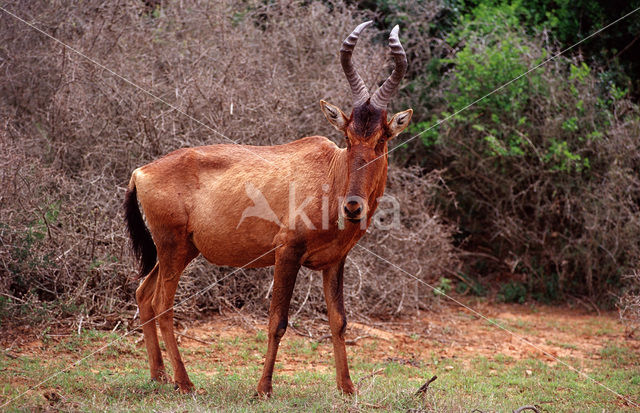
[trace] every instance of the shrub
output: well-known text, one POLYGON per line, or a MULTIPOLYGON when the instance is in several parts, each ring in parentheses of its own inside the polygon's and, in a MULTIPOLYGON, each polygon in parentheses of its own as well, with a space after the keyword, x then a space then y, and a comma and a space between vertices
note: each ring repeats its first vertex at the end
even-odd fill
POLYGON ((626 274, 624 278, 627 280, 627 285, 625 290, 619 299, 618 304, 619 315, 622 322, 625 326, 627 336, 631 337, 635 335, 640 328, 640 271, 634 269, 630 274, 626 274))
POLYGON ((516 282, 509 282, 502 285, 498 294, 498 300, 508 303, 517 303, 521 304, 526 301, 527 289, 522 283, 516 282))
POLYGON ((478 7, 450 39, 460 50, 445 62, 452 66, 445 80, 444 103, 436 117, 413 126, 412 133, 420 133, 440 119, 474 104, 442 125, 421 135, 424 145, 429 148, 429 162, 446 170, 443 202, 447 207, 449 219, 459 223, 459 241, 464 248, 492 256, 496 260, 482 260, 484 268, 473 268, 486 274, 506 270, 527 275, 527 287, 539 296, 550 298, 575 294, 589 294, 604 299, 606 292, 619 287, 621 274, 636 266, 640 258, 638 201, 640 197, 640 181, 637 173, 640 169, 640 144, 636 138, 640 125, 639 109, 624 99, 625 92, 599 76, 601 72, 576 59, 559 57, 481 100, 474 102, 550 57, 555 49, 542 36, 526 37, 510 7, 478 7), (457 194, 452 202, 448 196, 451 191, 457 194))
POLYGON ((640 14, 636 13, 629 15, 617 24, 610 24, 640 7, 640 0, 635 0, 620 2, 609 2, 600 0, 461 0, 453 2, 463 14, 472 14, 479 10, 491 9, 495 7, 509 8, 510 17, 515 20, 531 34, 537 32, 548 32, 560 42, 560 49, 568 48, 595 32, 607 26, 610 26, 579 46, 579 52, 586 60, 599 62, 607 67, 608 74, 619 83, 629 87, 634 97, 640 96, 640 83, 635 75, 640 67, 639 63, 640 45, 637 41, 637 34, 640 27, 640 14))

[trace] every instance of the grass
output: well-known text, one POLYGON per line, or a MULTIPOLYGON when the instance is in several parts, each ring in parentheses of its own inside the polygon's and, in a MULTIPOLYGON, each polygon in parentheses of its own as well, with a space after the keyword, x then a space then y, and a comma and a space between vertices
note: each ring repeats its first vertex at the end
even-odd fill
POLYGON ((557 342, 549 341, 547 340, 546 344, 549 345, 556 346, 564 349, 573 350, 578 350, 578 346, 577 346, 574 344, 569 343, 557 342))
MULTIPOLYGON (((336 388, 331 344, 327 340, 321 343, 290 334, 283 339, 274 379, 274 396, 267 401, 254 397, 266 346, 266 336, 262 333, 247 333, 233 338, 219 338, 211 345, 187 346, 182 350, 186 366, 198 390, 194 394, 183 395, 173 390, 172 386, 153 383, 148 378, 146 355, 143 346, 135 346, 135 337, 127 337, 68 371, 52 378, 41 386, 25 394, 8 407, 9 411, 52 409, 94 411, 217 411, 438 411, 509 411, 526 404, 536 404, 546 412, 633 411, 609 392, 559 364, 552 365, 535 359, 520 360, 498 353, 491 357, 443 357, 437 347, 419 356, 409 351, 392 351, 398 343, 373 339, 362 340, 362 344, 348 347, 353 380, 359 389, 358 397, 343 396, 336 388), (424 396, 415 396, 416 390, 433 375, 439 376, 424 396)), ((0 360, 0 404, 5 402, 119 336, 99 331, 85 331, 80 335, 42 341, 35 354, 10 358, 2 351, 0 360)), ((640 402, 640 356, 630 348, 614 342, 604 345, 597 360, 565 360, 587 371, 595 379, 640 402)), ((407 335, 405 340, 420 342, 421 338, 407 335)))
POLYGON ((491 330, 498 326, 503 327, 511 331, 516 332, 520 334, 529 334, 534 333, 533 327, 531 323, 525 320, 520 319, 514 320, 509 320, 494 318, 489 318, 488 321, 484 321, 486 330, 491 330))

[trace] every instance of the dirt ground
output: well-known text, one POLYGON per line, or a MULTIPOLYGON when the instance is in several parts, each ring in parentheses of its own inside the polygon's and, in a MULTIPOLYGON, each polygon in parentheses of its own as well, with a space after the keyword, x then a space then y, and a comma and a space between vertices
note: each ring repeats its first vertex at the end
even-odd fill
MULTIPOLYGON (((580 307, 555 307, 536 304, 498 304, 467 297, 466 303, 478 313, 445 301, 435 306, 435 311, 425 311, 393 320, 350 320, 346 335, 350 365, 357 371, 357 387, 368 389, 361 394, 372 399, 361 406, 373 403, 379 391, 387 396, 390 389, 418 388, 427 375, 440 377, 434 393, 433 403, 455 403, 447 411, 464 411, 463 406, 514 404, 519 392, 535 390, 536 394, 523 397, 526 402, 537 401, 553 411, 575 411, 574 406, 604 406, 605 411, 627 411, 631 406, 603 391, 592 401, 593 386, 578 386, 580 391, 571 391, 576 381, 554 390, 547 389, 543 383, 558 379, 558 372, 574 368, 586 374, 600 374, 607 383, 612 382, 627 397, 635 398, 640 339, 629 334, 615 312, 598 312, 580 307), (465 375, 495 376, 497 383, 510 382, 500 396, 494 396, 502 387, 490 387, 494 384, 488 377, 482 382, 490 384, 479 388, 464 381, 465 375), (371 376, 377 374, 386 375, 375 388, 384 390, 373 390, 371 376), (532 380, 519 383, 513 374, 523 374, 532 380), (537 360, 551 369, 532 367, 531 360, 537 360), (503 369, 502 365, 511 365, 515 369, 503 369)), ((51 405, 50 394, 56 394, 72 405, 86 403, 86 389, 73 387, 74 380, 83 380, 88 387, 112 392, 97 404, 97 409, 131 398, 118 394, 118 390, 143 394, 140 407, 151 401, 145 398, 146 359, 141 331, 132 330, 121 340, 125 330, 121 328, 111 334, 94 330, 88 322, 83 328, 86 334, 78 335, 78 326, 45 330, 23 327, 5 328, 0 335, 0 349, 5 357, 0 372, 0 383, 6 378, 5 392, 15 388, 25 389, 36 384, 43 370, 57 371, 59 365, 69 365, 87 353, 93 360, 69 378, 51 382, 26 395, 22 402, 30 406, 51 405), (104 377, 114 377, 113 355, 118 357, 124 376, 105 387, 104 377), (115 350, 104 347, 107 342, 117 342, 115 350)), ((202 320, 177 322, 176 333, 189 372, 212 378, 199 381, 203 387, 196 393, 229 397, 224 403, 236 401, 237 391, 224 392, 230 377, 236 377, 248 387, 239 393, 250 392, 263 361, 266 344, 266 321, 234 309, 222 315, 211 315, 202 320), (206 386, 217 386, 215 392, 206 386)), ((290 319, 290 327, 283 339, 278 355, 277 374, 288 376, 288 383, 302 388, 326 384, 303 375, 305 371, 323 375, 331 383, 334 372, 333 353, 327 321, 320 318, 314 320, 290 319)), ((408 403, 401 390, 398 397, 376 404, 394 410, 408 403)), ((169 406, 184 401, 170 392, 164 401, 169 406)), ((325 406, 325 400, 305 399, 307 403, 325 406)), ((123 405, 125 410, 137 408, 135 403, 123 405)), ((238 408, 250 408, 239 402, 238 408)), ((138 326, 137 319, 128 325, 138 326)), ((336 397, 335 404, 345 403, 336 397)))
MULTIPOLYGON (((464 363, 479 356, 492 358, 499 353, 514 360, 537 359, 549 365, 558 363, 557 358, 571 358, 577 361, 600 359, 600 351, 607 345, 619 345, 640 352, 640 339, 631 337, 620 322, 616 312, 589 312, 582 308, 556 307, 540 305, 497 304, 475 303, 472 307, 487 318, 485 319, 466 309, 452 304, 443 305, 436 312, 424 312, 391 321, 349 321, 347 332, 348 353, 364 352, 372 360, 397 362, 403 364, 417 364, 435 357, 441 359, 456 359, 464 363), (504 329, 498 328, 494 323, 501 325, 504 329)), ((224 315, 213 315, 204 320, 187 323, 178 323, 176 330, 180 347, 186 349, 197 349, 209 346, 220 339, 250 339, 266 331, 266 321, 237 313, 229 313, 224 315)), ((0 343, 5 352, 14 356, 47 355, 41 334, 25 327, 2 332, 0 343)), ((283 345, 288 341, 304 339, 329 344, 330 338, 327 322, 323 320, 292 322, 283 340, 283 345)), ((285 351, 279 351, 278 358, 283 367, 282 372, 295 371, 310 362, 298 353, 292 356, 285 351)), ((70 336, 69 330, 48 332, 48 340, 70 336)), ((318 351, 327 353, 328 360, 332 360, 332 347, 324 344, 318 351)), ((142 347, 141 334, 137 331, 130 336, 142 347)), ((314 367, 321 369, 334 369, 331 362, 314 367)), ((225 363, 225 353, 215 356, 220 362, 225 363)))
MULTIPOLYGON (((571 358, 578 361, 600 359, 600 351, 607 345, 617 345, 640 351, 640 339, 629 337, 616 312, 589 312, 581 308, 557 307, 537 305, 533 306, 510 304, 481 304, 472 307, 488 319, 483 319, 467 309, 453 305, 445 305, 436 312, 421 312, 413 316, 387 322, 377 321, 349 321, 346 337, 349 353, 364 351, 374 360, 384 360, 410 364, 430 359, 434 357, 459 359, 464 363, 479 356, 492 358, 498 353, 515 360, 526 359, 537 359, 549 365, 556 365, 558 358, 571 358), (493 322, 499 324, 509 332, 496 326, 493 322), (377 343, 373 347, 366 343, 377 343)), ((259 332, 266 331, 266 320, 256 320, 235 315, 217 316, 185 326, 179 326, 177 330, 181 347, 196 348, 207 345, 221 338, 228 339, 254 337, 259 332)), ((330 339, 327 323, 321 320, 290 327, 282 343, 302 337, 311 340, 328 343, 330 339)), ((291 357, 281 350, 278 357, 285 371, 295 371, 307 362, 298 355, 291 357)), ((328 357, 332 357, 332 346, 323 346, 318 351, 326 351, 328 357)), ((331 364, 317 367, 334 369, 331 364)), ((224 363, 224 355, 220 355, 220 361, 224 363)))

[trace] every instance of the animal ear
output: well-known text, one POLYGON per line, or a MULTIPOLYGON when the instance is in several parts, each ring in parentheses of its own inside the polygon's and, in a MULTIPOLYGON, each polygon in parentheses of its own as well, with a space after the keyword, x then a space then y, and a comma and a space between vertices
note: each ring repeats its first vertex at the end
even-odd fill
POLYGON ((396 136, 402 132, 408 125, 412 116, 413 110, 409 108, 408 110, 401 112, 395 114, 391 119, 388 124, 389 128, 391 132, 391 136, 392 138, 396 136))
POLYGON ((346 126, 348 119, 341 110, 337 107, 323 100, 320 101, 321 108, 326 118, 338 131, 345 132, 346 126))

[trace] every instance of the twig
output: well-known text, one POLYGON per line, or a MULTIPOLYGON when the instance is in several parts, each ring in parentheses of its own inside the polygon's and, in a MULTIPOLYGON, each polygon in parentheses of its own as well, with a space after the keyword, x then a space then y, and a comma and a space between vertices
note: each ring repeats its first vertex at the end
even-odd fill
POLYGON ((437 375, 436 377, 435 375, 431 378, 419 388, 415 394, 416 395, 422 394, 426 394, 426 392, 428 389, 429 385, 437 379, 437 375))
POLYGON ((206 345, 210 345, 214 344, 214 343, 203 340, 186 334, 179 332, 176 331, 175 334, 176 334, 187 339, 188 339, 199 342, 206 345))
POLYGON ((619 52, 611 59, 607 63, 608 66, 612 60, 617 58, 631 47, 640 37, 640 35, 638 35, 628 44, 619 52))
POLYGON ((295 314, 290 318, 295 319, 301 311, 306 303, 310 295, 311 288, 313 284, 313 272, 309 271, 309 282, 308 280, 309 287, 306 295, 302 303, 298 309, 295 313, 295 314))
POLYGON ((265 299, 268 299, 271 292, 274 284, 274 280, 272 279, 267 292, 265 295, 265 299))
MULTIPOLYGON (((345 344, 348 345, 355 345, 359 340, 373 337, 370 335, 362 335, 364 336, 359 336, 353 339, 345 340, 345 344)), ((331 338, 332 336, 331 334, 327 334, 318 338, 317 341, 319 343, 323 341, 331 338)))
POLYGON ((115 326, 112 330, 112 333, 116 331, 116 330, 119 326, 121 323, 121 322, 119 319, 115 326))
POLYGON ((22 299, 6 293, 2 292, 0 292, 0 296, 1 295, 5 296, 13 300, 16 300, 21 302, 25 304, 29 304, 28 302, 22 299))
POLYGON ((585 297, 585 301, 579 297, 571 295, 572 299, 573 298, 589 310, 595 310, 598 316, 602 315, 601 314, 599 308, 590 300, 585 297))
POLYGON ((361 383, 366 380, 368 379, 384 372, 384 369, 378 369, 361 378, 358 382, 356 387, 360 387, 361 383))
POLYGON ((532 405, 526 405, 513 410, 513 413, 520 413, 527 410, 531 410, 537 413, 541 413, 540 412, 536 406, 532 405))
POLYGON ((288 329, 289 329, 298 335, 302 337, 307 337, 307 334, 304 333, 294 326, 290 324, 288 325, 288 329))
POLYGON ((373 404, 365 402, 359 401, 358 404, 364 407, 375 409, 383 409, 384 407, 384 406, 377 404, 373 404))
POLYGON ((253 331, 257 331, 256 327, 232 304, 231 303, 226 297, 220 297, 220 301, 223 302, 240 317, 240 319, 245 325, 247 327, 253 331))
POLYGON ((364 336, 359 336, 353 339, 347 340, 345 340, 345 344, 348 345, 355 345, 359 340, 372 337, 371 335, 362 335, 364 336))

